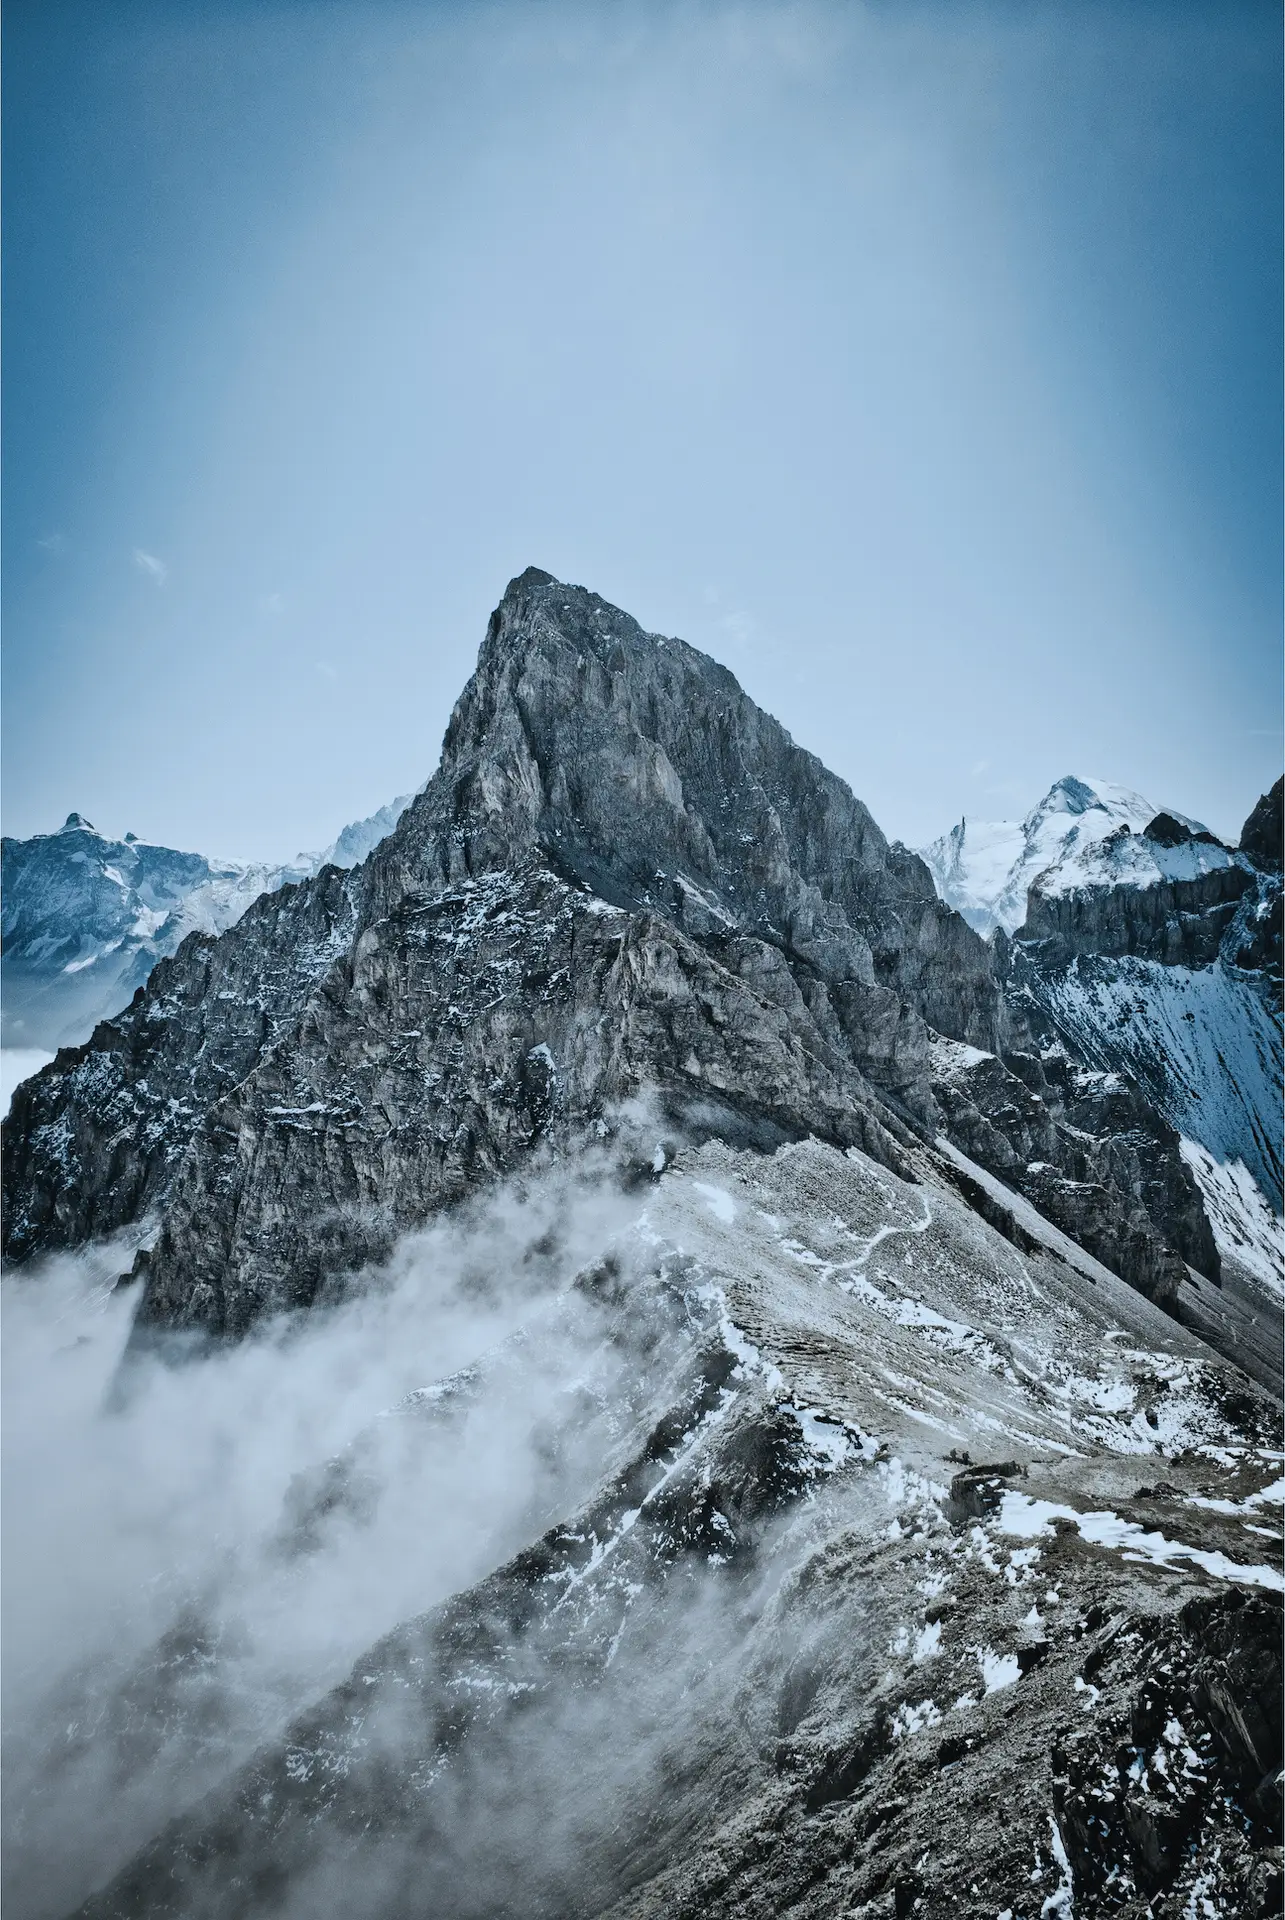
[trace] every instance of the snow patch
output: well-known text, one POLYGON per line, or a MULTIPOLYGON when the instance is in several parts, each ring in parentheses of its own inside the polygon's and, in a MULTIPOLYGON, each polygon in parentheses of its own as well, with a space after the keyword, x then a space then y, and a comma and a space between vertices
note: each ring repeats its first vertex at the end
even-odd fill
POLYGON ((983 1692, 988 1695, 1004 1689, 1016 1683, 1020 1677, 1020 1665, 1016 1654, 1001 1655, 988 1646, 974 1649, 983 1682, 983 1692))
POLYGON ((1170 1540, 1158 1531, 1152 1532, 1109 1511, 1081 1513, 1072 1508, 1014 1492, 1004 1493, 997 1522, 1001 1531, 1027 1538, 1051 1533, 1054 1519, 1071 1520, 1086 1541, 1123 1551, 1126 1558, 1166 1566, 1175 1560, 1188 1559, 1213 1576, 1234 1583, 1285 1591, 1285 1579, 1275 1567, 1235 1563, 1221 1552, 1208 1551, 1170 1540))
POLYGON ((723 1188, 694 1180, 693 1188, 702 1196, 714 1217, 724 1224, 732 1224, 736 1217, 736 1206, 730 1194, 723 1188))
POLYGON ((1237 1260, 1285 1300, 1285 1221, 1270 1208, 1262 1192, 1241 1159, 1221 1163, 1200 1142, 1183 1137, 1179 1145, 1182 1157, 1199 1186, 1218 1251, 1237 1260))
POLYGON ((1041 1907, 1041 1920, 1071 1920, 1074 1912, 1073 1895, 1073 1874, 1056 1820, 1051 1814, 1049 1818, 1051 1851, 1061 1874, 1060 1884, 1044 1901, 1041 1907))
POLYGON ((901 1705, 892 1718, 891 1731, 893 1739, 901 1739, 938 1724, 943 1716, 932 1700, 927 1699, 914 1706, 908 1702, 901 1705))

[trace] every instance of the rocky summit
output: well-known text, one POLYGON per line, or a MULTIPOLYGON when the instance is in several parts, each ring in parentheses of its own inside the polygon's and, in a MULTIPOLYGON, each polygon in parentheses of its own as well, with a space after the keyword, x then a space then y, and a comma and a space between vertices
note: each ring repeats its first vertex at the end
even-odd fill
POLYGON ((977 877, 964 828, 922 857, 886 840, 862 803, 707 657, 533 567, 509 584, 449 725, 438 770, 359 867, 331 865, 257 898, 225 932, 191 931, 116 1013, 17 1090, 4 1132, 5 1250, 28 1296, 92 1265, 98 1316, 85 1335, 96 1444, 142 1462, 192 1446, 210 1399, 252 1381, 220 1443, 237 1459, 290 1396, 319 1385, 296 1453, 262 1440, 240 1533, 195 1529, 92 1658, 72 1646, 22 1693, 8 1768, 10 1901, 22 1916, 656 1916, 1146 1916, 1276 1914, 1281 1898, 1279 788, 1229 850, 1187 817, 1068 778, 977 877), (973 925, 940 895, 966 883, 973 925))

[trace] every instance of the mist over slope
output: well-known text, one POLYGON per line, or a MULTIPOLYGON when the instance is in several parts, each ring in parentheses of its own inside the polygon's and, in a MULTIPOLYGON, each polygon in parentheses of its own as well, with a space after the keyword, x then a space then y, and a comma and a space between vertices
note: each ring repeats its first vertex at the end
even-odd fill
MULTIPOLYGON (((189 934, 127 1007, 18 1088, 4 1131, 10 1444, 9 1903, 19 1915, 655 1916, 1270 1912, 1279 1895, 1280 1333, 1269 1247, 1236 1239, 1244 1191, 1159 1084, 1114 1055, 1051 1007, 1053 984, 1096 962, 1237 980, 1265 1020, 1261 1077, 1227 1064, 1247 1125, 1271 1137, 1271 859, 1200 846, 1185 867, 1051 891, 1013 937, 986 941, 936 893, 932 873, 710 659, 533 568, 506 590, 449 726, 438 771, 360 867, 322 871, 254 901, 226 932, 189 934)), ((1198 1046, 1184 1072, 1217 1091, 1198 1046)))

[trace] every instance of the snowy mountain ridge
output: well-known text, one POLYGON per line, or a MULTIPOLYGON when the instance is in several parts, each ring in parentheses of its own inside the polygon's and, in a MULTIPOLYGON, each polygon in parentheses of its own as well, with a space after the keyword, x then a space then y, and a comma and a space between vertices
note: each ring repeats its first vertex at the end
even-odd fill
POLYGON ((172 954, 189 932, 215 936, 235 924, 257 897, 312 877, 326 866, 355 867, 392 829, 412 797, 404 794, 363 820, 348 824, 328 848, 279 864, 215 859, 147 842, 132 833, 116 841, 75 811, 56 832, 3 841, 4 1046, 50 1049, 85 1039, 97 1021, 124 1006, 160 958, 172 954))
POLYGON ((1223 846, 1203 823, 1174 809, 1161 809, 1132 789, 1100 780, 1068 775, 1059 780, 1021 822, 963 820, 921 851, 942 897, 984 936, 999 927, 1012 934, 1027 918, 1027 894, 1036 881, 1044 894, 1058 895, 1090 886, 1125 884, 1144 888, 1168 880, 1186 880, 1243 862, 1243 856, 1223 846))
POLYGON ((940 894, 981 933, 999 938, 1010 1002, 1026 1014, 1043 1043, 1100 1072, 1123 1075, 1138 1087, 1182 1137, 1184 1158, 1199 1186, 1219 1252, 1279 1291, 1282 1271, 1280 1112, 1282 1097, 1282 1050, 1278 960, 1271 955, 1280 913, 1279 856, 1258 829, 1279 814, 1280 793, 1263 797, 1242 834, 1242 850, 1231 850, 1191 816, 1156 806, 1130 788, 1067 775, 1019 823, 962 821, 923 852, 940 894))

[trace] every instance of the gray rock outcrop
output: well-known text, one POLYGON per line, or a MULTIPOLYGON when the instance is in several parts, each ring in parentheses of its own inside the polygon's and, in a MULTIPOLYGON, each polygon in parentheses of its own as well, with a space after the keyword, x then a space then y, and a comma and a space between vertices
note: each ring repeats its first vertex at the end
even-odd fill
POLYGON ((1282 865, 1282 848, 1285 831, 1285 776, 1257 801, 1243 827, 1240 838, 1240 848, 1258 867, 1279 871, 1282 865))
POLYGON ((1097 1138, 1059 1111, 994 969, 991 949, 937 897, 925 864, 885 839, 859 800, 747 698, 728 671, 678 641, 651 636, 596 596, 531 569, 512 583, 489 625, 476 672, 450 720, 439 770, 363 867, 344 878, 331 871, 261 901, 216 943, 191 938, 117 1018, 20 1090, 5 1135, 9 1257, 67 1244, 162 1209, 139 1327, 234 1333, 385 1253, 395 1235, 531 1154, 568 1144, 643 1087, 658 1087, 686 1126, 734 1139, 817 1136, 859 1145, 898 1166, 898 1141, 943 1130, 1156 1298, 1172 1295, 1184 1259, 1216 1275, 1217 1259, 1174 1137, 1153 1120, 1097 1138), (984 1073, 961 1076, 940 1052, 941 1039, 990 1059, 984 1073))

